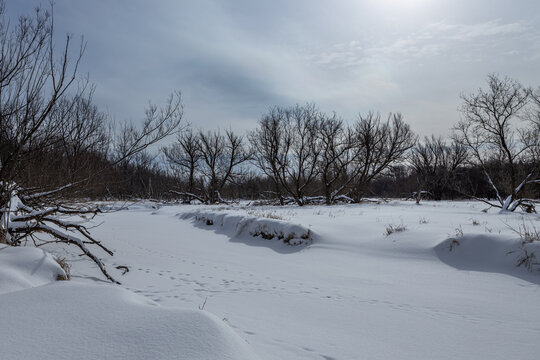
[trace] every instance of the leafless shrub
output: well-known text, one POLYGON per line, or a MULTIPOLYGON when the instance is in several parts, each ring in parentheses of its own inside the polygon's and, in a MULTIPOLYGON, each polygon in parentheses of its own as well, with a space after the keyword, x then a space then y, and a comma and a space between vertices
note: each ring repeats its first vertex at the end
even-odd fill
POLYGON ((460 244, 460 243, 457 239, 453 238, 452 237, 450 244, 448 246, 449 251, 453 251, 455 247, 459 246, 460 244))
POLYGON ((518 260, 516 266, 517 267, 523 266, 524 267, 530 272, 532 272, 534 268, 534 266, 539 264, 536 261, 536 256, 534 252, 529 253, 527 249, 522 249, 523 253, 523 254, 518 260))
POLYGON ((532 222, 528 225, 524 220, 516 229, 508 224, 505 225, 515 233, 519 235, 523 245, 532 243, 536 242, 540 242, 540 230, 536 228, 536 226, 532 222))
POLYGON ((390 224, 386 226, 386 236, 388 236, 396 232, 402 232, 408 229, 407 228, 404 224, 395 225, 391 224, 390 224))
POLYGON ((458 238, 460 238, 464 236, 464 233, 461 225, 455 229, 455 236, 458 238))
POLYGON ((455 237, 452 237, 448 240, 450 240, 450 244, 448 245, 448 249, 449 251, 453 251, 455 248, 456 247, 460 245, 460 241, 458 239, 462 238, 464 235, 463 229, 462 229, 461 225, 455 229, 455 237))
POLYGON ((64 271, 64 274, 60 274, 57 276, 57 280, 61 281, 70 280, 71 278, 71 272, 70 274, 71 268, 71 264, 68 263, 65 258, 59 257, 53 257, 54 259, 64 271))

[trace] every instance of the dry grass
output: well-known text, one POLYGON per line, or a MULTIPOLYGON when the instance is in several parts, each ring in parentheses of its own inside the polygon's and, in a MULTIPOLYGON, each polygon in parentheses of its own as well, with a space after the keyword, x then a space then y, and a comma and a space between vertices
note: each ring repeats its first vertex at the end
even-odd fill
POLYGON ((523 244, 531 243, 536 242, 540 242, 540 230, 537 229, 535 225, 531 223, 529 226, 524 220, 518 227, 517 229, 510 226, 510 225, 506 224, 508 228, 509 228, 515 233, 519 235, 521 239, 523 244))
POLYGON ((460 245, 460 243, 457 239, 453 238, 448 247, 449 251, 451 251, 456 247, 460 245))
POLYGON ((517 267, 523 266, 528 270, 526 271, 532 272, 533 270, 533 266, 538 265, 536 261, 536 256, 534 252, 530 252, 530 254, 526 249, 522 249, 524 253, 522 257, 518 259, 516 266, 517 267))
POLYGON ((407 228, 404 224, 395 225, 391 224, 390 224, 386 226, 386 236, 388 236, 396 232, 402 232, 408 229, 407 228))
POLYGON ((459 227, 455 229, 455 237, 451 238, 451 241, 449 245, 448 244, 448 249, 449 251, 453 251, 455 247, 460 246, 460 243, 458 239, 463 237, 464 235, 463 228, 462 230, 461 224, 459 227))
POLYGON ((71 278, 70 269, 71 271, 71 264, 68 263, 65 258, 58 257, 54 257, 54 259, 60 266, 64 271, 64 274, 60 274, 57 276, 57 280, 61 281, 70 280, 71 278))
POLYGON ((517 229, 510 226, 511 225, 506 224, 511 230, 520 236, 521 242, 521 249, 522 255, 517 259, 516 267, 524 267, 530 272, 532 272, 534 268, 540 264, 537 260, 535 252, 527 249, 527 245, 533 243, 540 242, 540 229, 539 231, 531 221, 530 226, 523 220, 522 224, 519 225, 517 229))
POLYGON ((277 220, 285 220, 284 218, 274 212, 268 211, 265 212, 261 211, 250 210, 246 212, 248 215, 260 218, 267 218, 277 220))

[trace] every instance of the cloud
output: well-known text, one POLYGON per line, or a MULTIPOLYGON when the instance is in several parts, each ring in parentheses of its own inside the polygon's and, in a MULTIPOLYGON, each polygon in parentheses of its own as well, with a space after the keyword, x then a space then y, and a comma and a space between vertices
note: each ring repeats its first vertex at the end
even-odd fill
MULTIPOLYGON (((56 0, 56 31, 61 34, 68 32, 85 35, 89 45, 81 68, 97 86, 95 100, 119 119, 140 119, 148 99, 159 103, 175 88, 183 91, 186 119, 199 127, 231 126, 241 131, 252 128, 261 114, 273 105, 287 106, 314 100, 324 111, 335 110, 345 118, 352 119, 357 112, 372 109, 384 112, 402 110, 412 123, 427 124, 439 105, 445 109, 453 109, 460 91, 478 87, 486 73, 495 71, 517 77, 527 74, 535 81, 536 63, 540 55, 540 34, 534 19, 524 20, 521 12, 511 18, 499 10, 488 13, 478 11, 480 6, 466 1, 446 1, 449 8, 461 9, 461 13, 451 19, 441 20, 441 16, 450 16, 448 10, 426 16, 420 14, 427 5, 408 13, 391 2, 392 16, 388 17, 388 9, 378 10, 374 1, 346 0, 335 2, 292 1, 256 2, 245 0, 206 0, 194 1, 164 0, 157 2, 130 0, 83 2, 56 0)), ((20 0, 9 6, 26 13, 42 0, 20 0)), ((452 122, 448 110, 439 122, 452 122)))
POLYGON ((307 59, 316 65, 330 69, 358 67, 368 64, 392 61, 401 62, 412 61, 438 56, 445 56, 458 50, 465 50, 477 53, 482 52, 487 47, 508 48, 503 52, 510 54, 517 52, 512 47, 524 40, 532 44, 540 37, 540 33, 530 25, 516 22, 512 23, 503 23, 500 19, 486 22, 468 25, 462 24, 452 24, 445 22, 437 22, 429 24, 419 31, 395 38, 384 39, 376 43, 353 41, 335 44, 326 51, 320 52, 316 51, 306 56, 307 59))

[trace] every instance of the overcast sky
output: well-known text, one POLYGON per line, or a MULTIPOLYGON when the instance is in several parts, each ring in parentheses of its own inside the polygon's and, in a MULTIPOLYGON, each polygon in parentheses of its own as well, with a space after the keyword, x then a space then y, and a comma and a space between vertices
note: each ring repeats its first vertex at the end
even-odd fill
MULTIPOLYGON (((487 73, 495 72, 515 78, 527 85, 540 86, 540 1, 462 0, 347 0, 340 1, 294 0, 257 1, 253 0, 153 0, 55 0, 55 30, 58 37, 67 34, 84 35, 87 46, 81 69, 97 87, 95 98, 97 104, 117 119, 141 119, 148 99, 160 104, 172 90, 179 89, 183 94, 186 120, 198 128, 231 128, 241 131, 254 128, 258 119, 270 106, 314 102, 324 111, 335 111, 348 121, 353 121, 357 113, 372 110, 383 112, 400 111, 419 135, 446 135, 459 116, 460 93, 473 91, 484 84, 487 73)), ((48 6, 48 2, 33 0, 6 0, 8 16, 28 15, 37 4, 48 6)))

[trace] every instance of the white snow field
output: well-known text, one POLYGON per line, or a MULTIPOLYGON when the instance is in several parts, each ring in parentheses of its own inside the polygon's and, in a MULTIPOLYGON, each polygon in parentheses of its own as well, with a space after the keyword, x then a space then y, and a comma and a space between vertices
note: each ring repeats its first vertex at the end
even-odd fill
POLYGON ((413 203, 396 201, 391 203, 333 206, 293 207, 161 205, 149 203, 136 204, 125 210, 103 215, 101 226, 92 229, 94 235, 115 250, 115 257, 102 256, 123 286, 107 286, 93 263, 70 253, 59 253, 72 262, 74 279, 1 295, 0 326, 8 335, 0 357, 25 359, 37 354, 35 347, 43 346, 44 358, 187 359, 255 359, 254 351, 260 359, 540 359, 540 266, 531 258, 531 271, 516 265, 525 253, 540 252, 538 243, 525 244, 513 230, 523 225, 540 230, 540 216, 535 214, 483 212, 484 204, 471 202, 424 202, 420 207, 413 203), (130 271, 124 275, 113 268, 118 265, 129 265, 130 271), (388 226, 406 229, 387 235, 388 226), (16 354, 15 347, 22 348, 29 353, 16 354))
POLYGON ((65 274, 49 253, 35 248, 19 248, 1 247, 0 252, 0 327, 3 331, 0 359, 198 359, 239 359, 246 360, 258 358, 246 343, 218 318, 206 312, 162 307, 151 300, 119 287, 85 281, 55 281, 58 275, 65 274))

